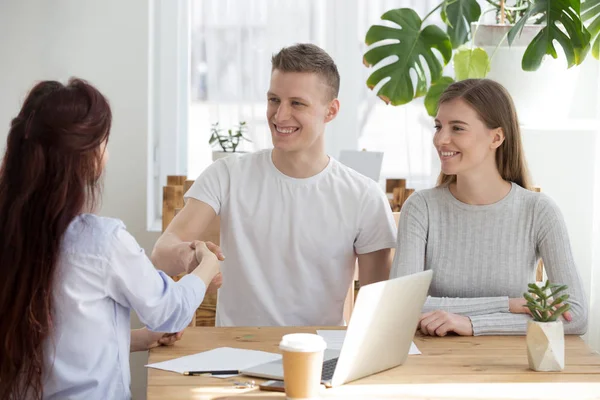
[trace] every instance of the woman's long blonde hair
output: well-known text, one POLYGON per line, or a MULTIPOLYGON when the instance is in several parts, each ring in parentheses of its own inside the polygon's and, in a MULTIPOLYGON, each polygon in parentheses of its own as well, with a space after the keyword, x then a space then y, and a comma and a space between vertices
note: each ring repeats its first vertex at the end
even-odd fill
MULTIPOLYGON (((507 181, 514 182, 520 186, 527 189, 531 188, 529 171, 524 155, 518 118, 513 101, 509 93, 501 84, 489 79, 468 79, 451 84, 442 94, 438 105, 460 98, 476 111, 480 119, 490 129, 502 128, 505 138, 504 142, 496 149, 496 164, 501 177, 507 181)), ((456 175, 446 175, 441 171, 436 185, 441 186, 456 182, 456 175)))

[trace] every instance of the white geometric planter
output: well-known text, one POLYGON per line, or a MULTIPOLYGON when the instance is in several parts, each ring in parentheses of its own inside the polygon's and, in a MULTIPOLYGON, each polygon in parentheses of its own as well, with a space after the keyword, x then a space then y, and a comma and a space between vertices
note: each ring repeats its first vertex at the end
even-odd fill
POLYGON ((527 334, 526 340, 527 344, 527 351, 529 366, 532 370, 539 371, 562 371, 564 368, 564 353, 565 349, 564 340, 564 331, 562 321, 549 322, 545 322, 528 321, 527 334))
POLYGON ((212 155, 213 162, 219 159, 227 157, 234 155, 238 155, 246 153, 247 152, 228 152, 218 151, 214 151, 213 150, 212 155))

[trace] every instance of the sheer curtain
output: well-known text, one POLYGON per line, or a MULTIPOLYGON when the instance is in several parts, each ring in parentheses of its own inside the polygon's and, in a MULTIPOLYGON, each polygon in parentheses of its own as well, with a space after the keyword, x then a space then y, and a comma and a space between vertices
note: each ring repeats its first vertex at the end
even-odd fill
MULTIPOLYGON (((252 143, 244 143, 242 150, 252 151, 272 146, 265 116, 266 107, 265 94, 269 85, 271 55, 282 47, 299 42, 312 42, 337 54, 340 48, 360 49, 348 57, 335 58, 341 71, 344 63, 356 63, 354 71, 360 71, 360 76, 342 76, 342 86, 355 85, 360 94, 360 103, 341 100, 342 105, 358 108, 347 111, 357 118, 359 148, 385 152, 382 177, 406 177, 415 188, 431 186, 438 172, 437 157, 433 157, 431 141, 433 129, 432 119, 426 115, 422 102, 418 100, 401 107, 386 106, 366 85, 366 79, 373 70, 364 67, 360 56, 368 49, 363 40, 370 25, 381 22, 380 17, 386 11, 394 8, 411 7, 424 17, 441 0, 329 0, 339 2, 338 7, 357 7, 357 20, 342 23, 355 24, 358 35, 335 35, 330 32, 328 22, 340 17, 326 1, 314 0, 294 1, 288 0, 192 0, 192 30, 191 101, 188 142, 188 175, 197 176, 211 161, 211 150, 208 145, 211 124, 218 121, 223 128, 233 127, 241 120, 248 122, 252 143), (345 43, 335 43, 335 41, 350 41, 345 43)), ((335 134, 336 148, 356 148, 356 138, 344 140, 344 135, 335 134)), ((427 22, 442 23, 436 15, 427 22)))
MULTIPOLYGON (((375 151, 384 151, 382 174, 384 178, 406 178, 411 187, 418 189, 432 186, 439 171, 439 164, 432 147, 433 121, 425 111, 422 99, 418 99, 408 104, 397 107, 387 105, 376 96, 376 91, 369 90, 365 83, 363 91, 359 122, 360 128, 359 147, 375 151)), ((363 54, 368 48, 364 42, 364 37, 370 26, 376 24, 391 25, 380 18, 388 10, 406 7, 413 8, 422 18, 441 2, 437 0, 381 0, 377 1, 359 0, 359 37, 363 54)), ((439 14, 435 13, 427 20, 428 24, 442 24, 439 14)), ((363 68, 362 82, 365 82, 374 69, 370 68, 363 68)))
POLYGON ((284 47, 297 42, 310 42, 321 45, 324 33, 320 22, 321 14, 319 0, 294 1, 290 0, 192 0, 191 101, 188 142, 188 175, 197 176, 211 161, 211 150, 208 146, 211 124, 218 122, 223 129, 233 128, 241 121, 247 122, 252 143, 244 142, 239 148, 244 151, 253 151, 270 147, 271 143, 266 117, 266 94, 269 84, 272 54, 284 47))

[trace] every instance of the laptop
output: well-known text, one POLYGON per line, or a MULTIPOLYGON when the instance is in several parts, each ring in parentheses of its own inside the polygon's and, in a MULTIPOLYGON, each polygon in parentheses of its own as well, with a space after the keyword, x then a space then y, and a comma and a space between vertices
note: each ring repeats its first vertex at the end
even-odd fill
MULTIPOLYGON (((430 270, 365 286, 360 289, 341 350, 339 351, 327 349, 324 356, 322 383, 327 387, 335 387, 403 364, 407 357, 428 292, 433 273, 430 270)), ((241 374, 269 379, 283 380, 283 367, 281 359, 240 371, 241 374)))
POLYGON ((343 164, 372 179, 376 182, 379 181, 382 165, 384 153, 382 152, 363 151, 345 150, 341 150, 339 161, 343 164))

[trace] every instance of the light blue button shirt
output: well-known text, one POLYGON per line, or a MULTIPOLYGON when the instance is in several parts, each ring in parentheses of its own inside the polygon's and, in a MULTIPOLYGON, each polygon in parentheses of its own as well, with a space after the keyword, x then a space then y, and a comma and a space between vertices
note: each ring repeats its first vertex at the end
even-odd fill
POLYGON ((159 332, 175 332, 183 330, 189 323, 204 297, 206 287, 201 279, 193 275, 187 275, 177 283, 161 271, 157 271, 133 237, 126 231, 123 223, 119 220, 85 214, 76 218, 70 225, 64 236, 62 250, 54 280, 54 310, 53 331, 45 348, 44 399, 53 399, 118 400, 131 398, 129 357, 130 343, 130 310, 134 310, 142 321, 149 329, 159 332))

